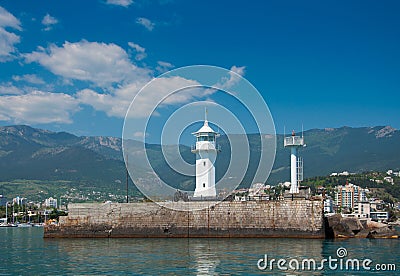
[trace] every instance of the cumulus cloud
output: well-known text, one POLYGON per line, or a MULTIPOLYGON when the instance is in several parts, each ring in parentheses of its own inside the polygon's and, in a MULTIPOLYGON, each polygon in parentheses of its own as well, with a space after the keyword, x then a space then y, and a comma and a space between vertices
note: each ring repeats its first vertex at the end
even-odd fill
POLYGON ((0 84, 0 95, 18 95, 23 94, 23 90, 13 85, 11 84, 13 83, 7 82, 9 83, 4 83, 0 84))
POLYGON ((20 42, 20 37, 12 32, 7 31, 6 28, 10 28, 21 31, 22 30, 20 21, 16 17, 0 6, 0 62, 4 62, 9 60, 13 58, 13 54, 17 51, 14 45, 20 42))
MULTIPOLYGON (((111 43, 89 42, 84 40, 76 43, 66 42, 61 46, 51 44, 47 48, 39 47, 36 51, 22 55, 27 63, 36 62, 57 75, 63 77, 63 81, 68 82, 76 80, 88 82, 88 86, 72 95, 35 91, 31 90, 24 94, 11 85, 2 89, 9 92, 0 98, 4 106, 14 100, 16 104, 11 107, 2 109, 0 114, 2 118, 7 118, 27 122, 30 116, 37 122, 63 122, 67 123, 71 122, 71 115, 78 110, 80 105, 88 105, 99 111, 104 112, 111 117, 124 118, 132 100, 135 99, 135 108, 130 112, 130 116, 138 119, 147 118, 158 103, 160 107, 181 104, 209 97, 216 91, 211 89, 198 88, 186 89, 177 93, 171 93, 175 90, 190 86, 198 86, 199 82, 181 77, 157 78, 149 85, 144 93, 139 93, 140 89, 153 79, 155 71, 164 72, 174 67, 172 64, 164 61, 159 61, 155 69, 143 68, 132 63, 127 52, 118 45, 111 43), (52 101, 57 102, 65 99, 65 105, 57 104, 51 105, 52 101), (29 101, 33 103, 32 107, 26 105, 29 101), (46 104, 50 105, 46 108, 41 108, 46 104), (37 114, 32 111, 38 109, 37 114), (43 114, 52 114, 49 117, 43 114), (52 100, 46 102, 47 98, 52 100), (55 110, 51 106, 56 106, 55 110), (65 119, 60 118, 65 115, 65 119)), ((243 75, 245 67, 232 66, 230 73, 224 78, 220 80, 220 86, 230 87, 236 83, 239 75, 243 75)), ((37 84, 42 84, 42 80, 35 75, 12 76, 14 81, 22 81, 37 84)), ((133 42, 128 42, 129 47, 138 54, 146 54, 145 48, 133 42)))
MULTIPOLYGON (((139 90, 153 78, 153 70, 139 67, 131 63, 125 50, 114 44, 81 41, 77 43, 66 42, 60 47, 53 44, 46 48, 40 48, 36 51, 24 55, 26 62, 37 62, 55 74, 61 76, 66 80, 78 80, 91 82, 93 85, 89 88, 78 91, 73 97, 75 103, 92 106, 95 110, 105 112, 108 116, 123 118, 133 98, 137 95, 139 90)), ((143 94, 137 99, 140 104, 131 115, 141 118, 148 116, 154 106, 154 99, 161 99, 179 87, 196 84, 196 82, 175 76, 174 78, 156 80, 152 89, 143 94)), ((188 101, 200 95, 194 92, 170 96, 164 102, 165 106, 188 101)), ((39 82, 34 75, 25 75, 21 76, 14 76, 14 81, 22 81, 39 82)), ((128 45, 138 53, 145 53, 145 48, 131 41, 128 45)), ((171 68, 172 64, 165 62, 158 62, 159 68, 171 68)))
POLYGON ((139 91, 146 83, 132 83, 118 89, 109 94, 99 93, 90 89, 86 89, 82 90, 77 93, 77 98, 80 102, 92 106, 95 110, 103 111, 109 116, 113 116, 123 118, 126 114, 127 110, 133 99, 135 100, 135 108, 130 111, 130 117, 141 118, 146 118, 151 115, 153 108, 160 102, 160 106, 171 105, 188 102, 196 98, 205 96, 203 89, 192 89, 178 93, 170 94, 174 91, 183 87, 199 85, 197 81, 187 79, 180 77, 172 77, 170 78, 162 78, 154 79, 147 87, 145 91, 138 94, 139 91))
POLYGON ((41 23, 45 26, 44 30, 46 31, 50 31, 52 29, 53 25, 57 24, 58 22, 58 20, 54 17, 53 17, 48 14, 46 14, 42 20, 41 23))
MULTIPOLYGON (((146 118, 150 116, 157 105, 160 107, 181 104, 210 97, 217 90, 213 89, 206 89, 201 87, 182 89, 185 87, 191 87, 200 85, 197 81, 183 78, 175 75, 175 77, 153 79, 150 83, 146 83, 151 79, 143 79, 135 81, 119 87, 110 93, 100 93, 92 89, 85 89, 78 92, 76 96, 80 103, 92 106, 96 110, 105 112, 109 116, 124 118, 133 98, 135 102, 134 106, 128 115, 133 118, 146 118), (147 85, 144 91, 139 92, 144 85, 147 85), (178 90, 180 92, 173 93, 178 90)), ((216 86, 223 87, 230 87, 238 81, 238 74, 244 74, 244 67, 239 67, 233 66, 232 71, 216 86)), ((160 62, 163 67, 172 67, 172 64, 160 62)), ((157 113, 152 114, 157 116, 157 113)))
POLYGON ((12 96, 4 96, 0 97, 0 120, 10 121, 14 123, 42 124, 53 123, 72 123, 71 116, 80 109, 78 101, 72 96, 62 93, 54 93, 39 91, 35 91, 28 94, 12 96))
POLYGON ((112 5, 116 5, 120 6, 127 7, 133 3, 133 1, 131 0, 107 0, 106 3, 112 5))
MULTIPOLYGON (((230 70, 235 73, 241 76, 243 76, 245 73, 245 68, 247 67, 243 66, 239 67, 235 66, 232 66, 230 70)), ((232 76, 232 73, 231 74, 232 76)))
POLYGON ((72 79, 85 81, 89 81, 100 87, 108 87, 117 83, 124 83, 133 79, 138 79, 147 78, 150 73, 148 69, 138 67, 130 62, 129 57, 125 50, 113 43, 108 44, 95 42, 89 42, 84 40, 76 43, 65 42, 61 48, 52 43, 47 49, 41 48, 36 51, 24 55, 26 62, 37 62, 55 74, 63 77, 67 79, 72 79))
POLYGON ((170 63, 162 61, 158 61, 157 64, 158 64, 156 68, 156 69, 159 73, 163 73, 169 70, 174 67, 174 65, 170 63))
POLYGON ((20 31, 22 30, 20 21, 17 18, 2 7, 0 5, 0 27, 10 27, 16 29, 20 31))
POLYGON ((240 76, 243 76, 245 73, 245 66, 240 67, 234 66, 232 66, 229 73, 229 76, 226 77, 221 80, 217 85, 219 87, 223 89, 229 89, 233 87, 234 85, 240 81, 240 76))
POLYGON ((161 107, 171 105, 186 103, 205 96, 204 89, 199 88, 193 89, 182 89, 185 87, 197 86, 200 84, 196 81, 177 76, 168 78, 157 78, 147 85, 145 90, 136 95, 134 101, 134 108, 130 109, 129 115, 130 117, 139 118, 146 118, 150 116, 154 108, 158 105, 161 107), (178 90, 181 92, 173 93, 178 90))
POLYGON ((145 27, 147 30, 152 31, 154 29, 155 25, 155 23, 154 23, 150 20, 146 18, 142 17, 136 19, 136 23, 145 27))
POLYGON ((145 48, 140 46, 141 45, 132 42, 128 42, 129 47, 130 47, 136 51, 135 59, 140 61, 141 60, 147 57, 147 54, 145 52, 145 48))
POLYGON ((100 93, 91 89, 85 89, 78 92, 76 96, 80 103, 92 106, 96 110, 105 112, 108 116, 112 117, 116 117, 123 118, 126 114, 128 108, 132 100, 140 89, 147 83, 145 82, 133 82, 117 89, 110 93, 100 93))
POLYGON ((76 96, 80 103, 82 103, 91 106, 96 110, 105 112, 109 117, 113 116, 123 118, 124 114, 129 106, 129 102, 124 100, 124 99, 115 95, 99 93, 91 89, 85 89, 78 92, 76 96))
POLYGON ((24 75, 16 75, 12 76, 12 79, 15 81, 22 81, 27 82, 33 84, 45 84, 44 80, 37 76, 38 75, 32 74, 26 74, 24 75))

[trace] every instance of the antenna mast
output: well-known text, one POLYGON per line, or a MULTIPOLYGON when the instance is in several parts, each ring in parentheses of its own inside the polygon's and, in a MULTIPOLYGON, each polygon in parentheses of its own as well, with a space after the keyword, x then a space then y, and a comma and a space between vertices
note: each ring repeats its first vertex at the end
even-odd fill
POLYGON ((128 186, 129 180, 128 165, 128 155, 126 155, 126 203, 129 203, 129 184, 128 186))

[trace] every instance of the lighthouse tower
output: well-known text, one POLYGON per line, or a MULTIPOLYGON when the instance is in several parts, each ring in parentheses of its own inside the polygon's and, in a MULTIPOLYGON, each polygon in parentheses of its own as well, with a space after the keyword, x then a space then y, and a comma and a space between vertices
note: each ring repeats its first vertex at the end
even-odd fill
POLYGON ((295 132, 293 131, 291 136, 287 137, 284 138, 284 147, 287 147, 291 149, 291 185, 289 193, 293 195, 294 194, 298 194, 299 192, 299 185, 302 180, 303 182, 303 162, 302 158, 298 157, 298 148, 303 147, 305 146, 304 141, 304 137, 302 136, 296 136, 295 132))
POLYGON ((212 129, 208 124, 207 117, 207 110, 206 113, 204 124, 197 132, 192 133, 196 138, 196 146, 192 149, 192 153, 196 153, 196 186, 194 194, 194 198, 216 198, 215 177, 215 168, 214 164, 219 150, 216 144, 216 138, 220 135, 212 129))

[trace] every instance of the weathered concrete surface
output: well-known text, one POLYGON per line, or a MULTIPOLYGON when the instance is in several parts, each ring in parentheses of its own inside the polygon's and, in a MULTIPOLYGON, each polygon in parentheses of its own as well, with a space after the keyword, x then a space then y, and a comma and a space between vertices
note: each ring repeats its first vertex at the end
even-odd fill
POLYGON ((289 237, 312 238, 325 238, 323 215, 323 201, 297 200, 294 201, 271 201, 257 202, 253 201, 241 202, 222 202, 217 204, 212 202, 170 202, 171 207, 186 209, 192 209, 196 211, 177 211, 151 203, 136 203, 122 204, 118 203, 96 204, 69 204, 69 216, 61 217, 58 225, 50 225, 45 227, 44 237, 48 238, 81 237, 110 237, 114 238, 131 237, 289 237), (177 204, 186 204, 186 206, 177 206, 177 204), (197 210, 202 207, 206 209, 197 210))

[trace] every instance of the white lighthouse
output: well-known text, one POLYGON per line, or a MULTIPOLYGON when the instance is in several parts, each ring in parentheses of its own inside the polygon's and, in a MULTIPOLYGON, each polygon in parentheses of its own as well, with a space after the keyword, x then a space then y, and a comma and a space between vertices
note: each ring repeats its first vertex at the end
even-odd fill
POLYGON ((208 125, 207 115, 203 125, 197 132, 191 133, 196 136, 196 145, 191 151, 196 154, 196 186, 194 194, 194 198, 216 198, 215 177, 215 168, 214 164, 219 150, 216 144, 216 138, 220 135, 216 132, 208 125))
POLYGON ((291 185, 289 193, 293 195, 294 194, 298 194, 299 192, 299 185, 301 181, 303 181, 303 159, 297 156, 298 152, 298 148, 303 147, 305 146, 304 141, 304 137, 302 136, 296 136, 295 132, 293 131, 291 136, 287 137, 284 138, 284 147, 287 147, 291 149, 291 185))

